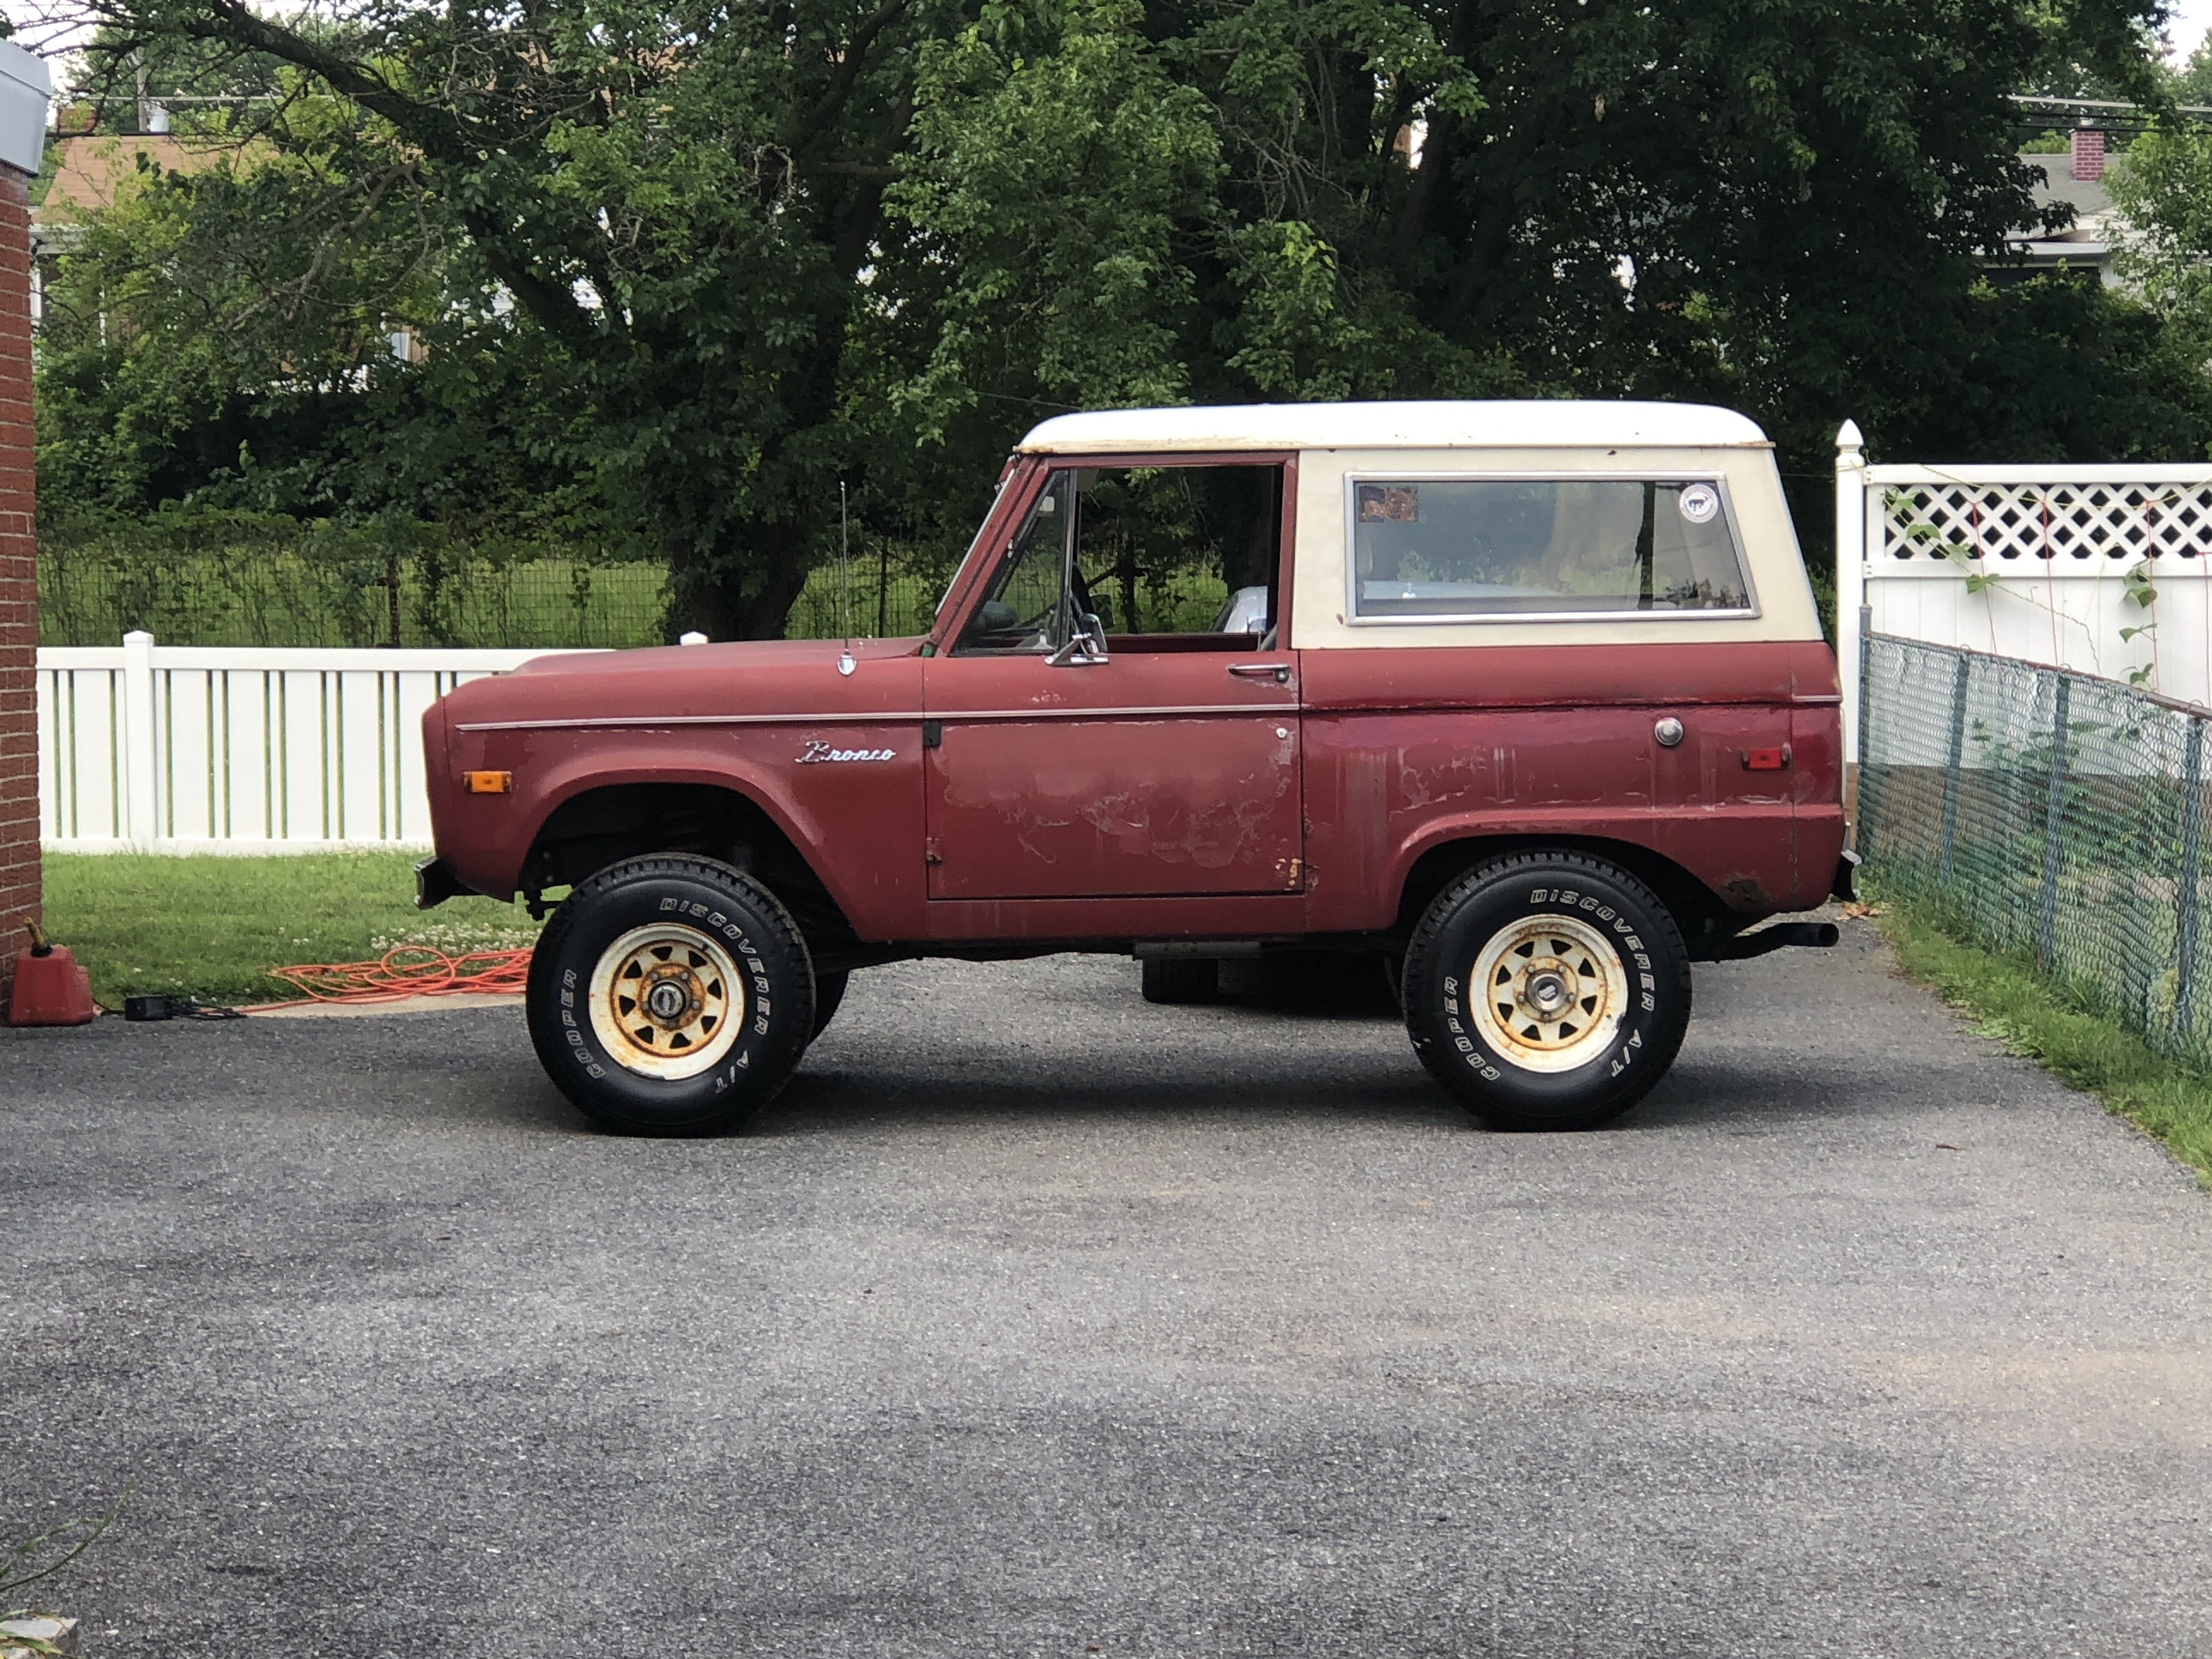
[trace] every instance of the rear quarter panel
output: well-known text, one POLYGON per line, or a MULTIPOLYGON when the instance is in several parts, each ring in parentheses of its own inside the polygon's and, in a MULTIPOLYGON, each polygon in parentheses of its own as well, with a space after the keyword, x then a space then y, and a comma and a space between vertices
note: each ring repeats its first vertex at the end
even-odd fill
POLYGON ((1840 846, 1840 809, 1833 805, 1832 738, 1823 750, 1817 732, 1833 724, 1833 707, 1797 708, 1798 645, 1744 643, 1303 653, 1310 924, 1316 932, 1362 931, 1390 925, 1408 870, 1430 848, 1472 836, 1548 836, 1610 839, 1650 848, 1679 863, 1734 908, 1753 915, 1819 903, 1840 846), (1783 773, 1750 772, 1743 763, 1747 748, 1790 744, 1800 714, 1816 735, 1809 754, 1783 773), (1672 751, 1655 743, 1654 725, 1671 714, 1693 735, 1672 751))
POLYGON ((1304 689, 1310 915, 1316 931, 1364 931, 1392 923, 1407 871, 1431 847, 1473 836, 1567 836, 1626 842, 1671 859, 1744 919, 1819 904, 1826 894, 1842 840, 1835 676, 1769 449, 1746 446, 1719 450, 1310 452, 1301 458, 1292 630, 1304 689), (1756 615, 1705 618, 1689 613, 1560 621, 1443 622, 1379 626, 1346 623, 1346 480, 1376 470, 1401 476, 1693 475, 1724 479, 1752 583, 1756 615), (1790 757, 1783 771, 1751 770, 1747 753, 1780 747, 1790 757), (1671 714, 1686 729, 1680 748, 1659 746, 1653 728, 1671 714))

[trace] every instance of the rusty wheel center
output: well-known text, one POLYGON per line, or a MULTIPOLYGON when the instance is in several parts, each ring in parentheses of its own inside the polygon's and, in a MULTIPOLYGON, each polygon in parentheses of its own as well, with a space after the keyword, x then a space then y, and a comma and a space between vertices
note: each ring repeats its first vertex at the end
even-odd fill
POLYGON ((703 1003, 705 992, 696 975, 686 969, 661 964, 646 973, 644 988, 635 999, 648 1018, 658 1025, 674 1031, 690 1023, 690 1017, 703 1003))
POLYGON ((1628 1007, 1628 976, 1618 954, 1595 925, 1577 916, 1561 915, 1525 918, 1498 931, 1479 950, 1469 982, 1470 1011, 1486 1042, 1498 1056, 1525 1070, 1553 1073, 1574 1069, 1598 1057, 1609 1046, 1628 1007))
POLYGON ((633 930, 610 944, 596 963, 588 995, 592 1030, 612 1060, 632 1073, 667 1081, 694 1076, 718 1062, 734 1044, 746 1010, 744 981, 723 945, 704 932, 681 923, 662 922, 633 930))

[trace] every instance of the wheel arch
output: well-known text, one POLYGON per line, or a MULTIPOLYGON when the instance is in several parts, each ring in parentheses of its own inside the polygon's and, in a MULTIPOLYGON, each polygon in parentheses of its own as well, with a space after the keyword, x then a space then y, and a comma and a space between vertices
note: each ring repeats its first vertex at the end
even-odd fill
POLYGON ((1703 943, 1732 936, 1750 919, 1735 915, 1693 873, 1663 854, 1635 842, 1589 835, 1538 833, 1471 835, 1443 842, 1425 850, 1408 868, 1400 895, 1395 927, 1397 936, 1407 938, 1434 897, 1466 872, 1498 857, 1522 853, 1557 850, 1582 853, 1613 862, 1650 888, 1672 915, 1693 958, 1703 943))
POLYGON ((718 859, 756 876, 791 911, 812 950, 844 948, 856 938, 844 909, 788 829, 765 803, 726 781, 655 779, 592 784, 564 796, 539 823, 523 863, 519 883, 526 893, 577 884, 621 860, 658 854, 691 853, 718 859))

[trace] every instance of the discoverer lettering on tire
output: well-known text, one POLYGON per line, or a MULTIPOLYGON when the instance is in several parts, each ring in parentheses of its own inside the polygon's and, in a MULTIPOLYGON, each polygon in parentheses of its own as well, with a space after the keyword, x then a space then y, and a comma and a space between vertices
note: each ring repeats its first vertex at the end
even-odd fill
POLYGON ((731 866, 698 856, 670 854, 629 860, 602 871, 576 888, 548 922, 533 955, 526 1004, 534 1047, 552 1079, 580 1109, 605 1127, 631 1133, 702 1133, 738 1127, 782 1088, 815 1031, 816 980, 804 940, 788 912, 764 885, 731 866))
POLYGON ((1517 854, 1480 866, 1449 885, 1428 906, 1409 943, 1403 971, 1407 1020, 1416 1051, 1431 1073, 1487 1125, 1504 1129, 1591 1127, 1629 1109, 1661 1078, 1678 1051, 1690 1015, 1691 981, 1686 953, 1674 919, 1654 893, 1632 874, 1589 854, 1563 851, 1517 854))

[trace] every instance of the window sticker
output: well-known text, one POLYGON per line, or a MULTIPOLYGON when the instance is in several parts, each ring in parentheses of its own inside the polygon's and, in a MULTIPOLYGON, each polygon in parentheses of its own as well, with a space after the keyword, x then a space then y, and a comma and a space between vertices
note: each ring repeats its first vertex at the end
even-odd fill
POLYGON ((1688 485, 1681 490, 1679 499, 1680 516, 1690 524, 1702 525, 1711 521, 1719 511, 1719 499, 1717 492, 1711 485, 1700 483, 1688 485))
POLYGON ((1358 517, 1359 522, 1420 523, 1419 486, 1364 483, 1358 485, 1358 517))

